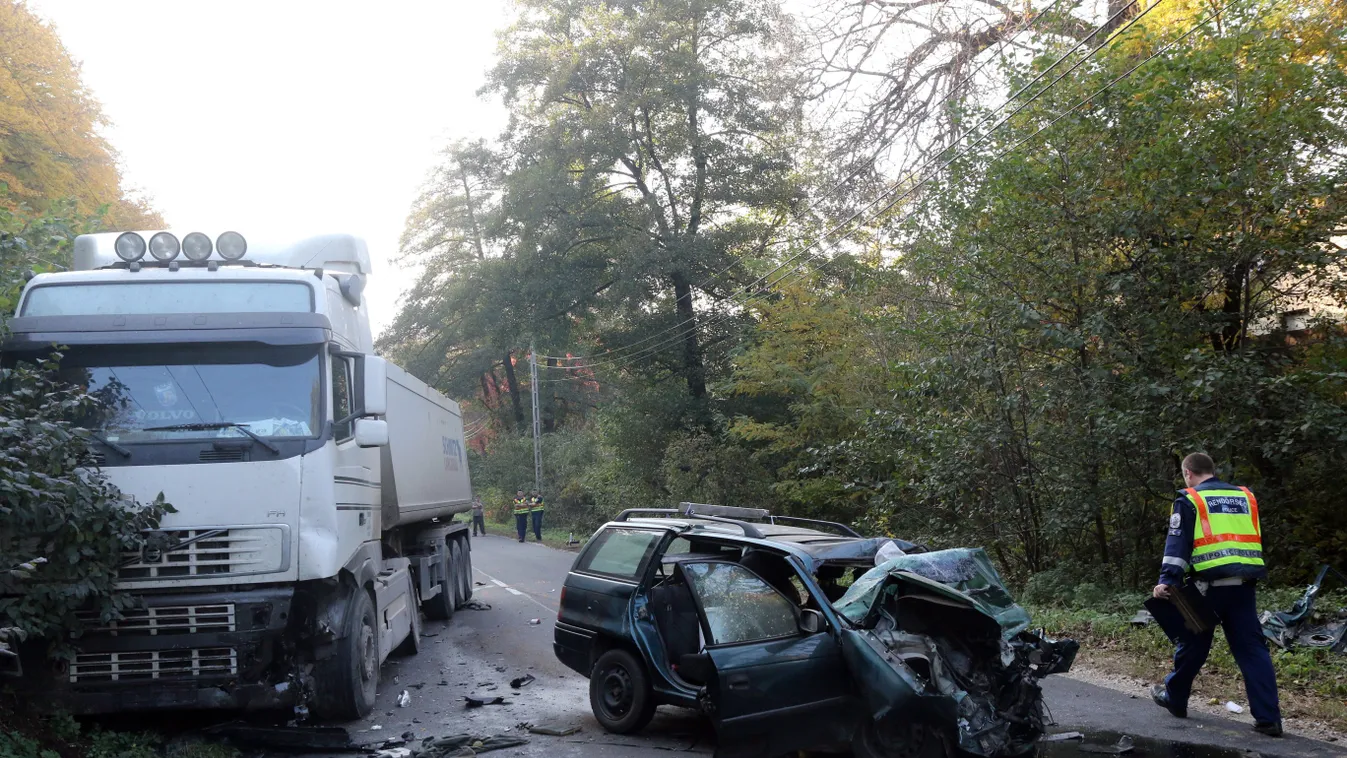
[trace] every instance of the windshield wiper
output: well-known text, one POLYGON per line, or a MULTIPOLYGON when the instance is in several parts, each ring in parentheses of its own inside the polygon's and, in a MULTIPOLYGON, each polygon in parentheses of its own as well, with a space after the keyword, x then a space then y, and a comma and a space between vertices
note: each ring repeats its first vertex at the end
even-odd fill
POLYGON ((263 437, 255 433, 244 424, 239 422, 220 422, 199 422, 146 428, 142 431, 199 431, 232 428, 237 429, 268 449, 274 454, 279 455, 281 451, 278 447, 263 437))
POLYGON ((127 458, 132 457, 132 451, 128 448, 115 442, 110 440, 102 434, 90 430, 91 437, 110 449, 127 458))

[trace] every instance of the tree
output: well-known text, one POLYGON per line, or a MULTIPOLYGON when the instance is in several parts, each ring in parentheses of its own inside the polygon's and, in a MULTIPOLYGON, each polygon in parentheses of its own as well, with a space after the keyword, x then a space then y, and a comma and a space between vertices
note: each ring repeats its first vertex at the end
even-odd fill
POLYGON ((99 132, 107 126, 98 104, 80 80, 79 71, 53 30, 18 0, 0 1, 0 133, 0 205, 12 211, 25 204, 41 214, 51 209, 51 203, 73 197, 79 213, 91 215, 103 209, 105 223, 114 228, 158 228, 163 222, 143 201, 130 197, 124 190, 114 151, 99 132))

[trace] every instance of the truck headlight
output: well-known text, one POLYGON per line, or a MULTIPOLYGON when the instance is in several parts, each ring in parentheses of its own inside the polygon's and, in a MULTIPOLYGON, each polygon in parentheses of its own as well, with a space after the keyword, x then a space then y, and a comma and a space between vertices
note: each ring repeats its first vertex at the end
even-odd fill
POLYGON ((245 255, 247 247, 246 241, 242 235, 236 232, 228 231, 219 235, 216 241, 216 247, 221 257, 230 261, 239 260, 245 255))
POLYGON ((210 257, 213 247, 211 239, 205 234, 197 232, 188 233, 183 239, 182 246, 183 253, 188 260, 196 262, 203 261, 210 257))
POLYGON ((149 242, 149 252, 156 259, 163 262, 171 261, 178 256, 181 248, 179 241, 175 236, 167 232, 159 232, 152 236, 149 242))
POLYGON ((115 251, 119 258, 127 262, 133 262, 139 260, 145 253, 147 248, 144 238, 134 232, 125 232, 117 237, 114 244, 115 251))

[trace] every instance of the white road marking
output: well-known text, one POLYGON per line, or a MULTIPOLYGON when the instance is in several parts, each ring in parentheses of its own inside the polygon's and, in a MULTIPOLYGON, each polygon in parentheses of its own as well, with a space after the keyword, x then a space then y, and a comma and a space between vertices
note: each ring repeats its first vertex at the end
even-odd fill
POLYGON ((522 592, 510 587, 505 583, 488 574, 474 565, 473 570, 500 587, 505 589, 512 594, 524 597, 550 613, 556 613, 556 609, 548 606, 527 593, 522 592))

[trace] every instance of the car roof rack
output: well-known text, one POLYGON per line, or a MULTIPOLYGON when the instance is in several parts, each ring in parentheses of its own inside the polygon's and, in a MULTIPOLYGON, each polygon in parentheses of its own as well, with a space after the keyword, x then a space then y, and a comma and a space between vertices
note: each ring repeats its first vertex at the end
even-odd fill
MULTIPOLYGON (((620 522, 628 521, 632 516, 648 515, 669 516, 683 516, 733 525, 739 527, 743 532, 744 536, 755 539, 766 539, 766 535, 754 524, 744 521, 711 514, 703 513, 698 509, 685 509, 632 508, 622 511, 614 520, 620 522)), ((762 509, 734 509, 738 511, 753 511, 762 509)), ((718 508, 731 508, 727 506, 712 506, 718 508)), ((696 505, 694 504, 679 504, 683 505, 696 505)))
POLYGON ((830 527, 840 532, 843 536, 859 538, 865 538, 861 534, 857 532, 852 528, 842 523, 806 518, 786 516, 768 516, 769 523, 776 524, 780 522, 805 524, 809 525, 830 527))

